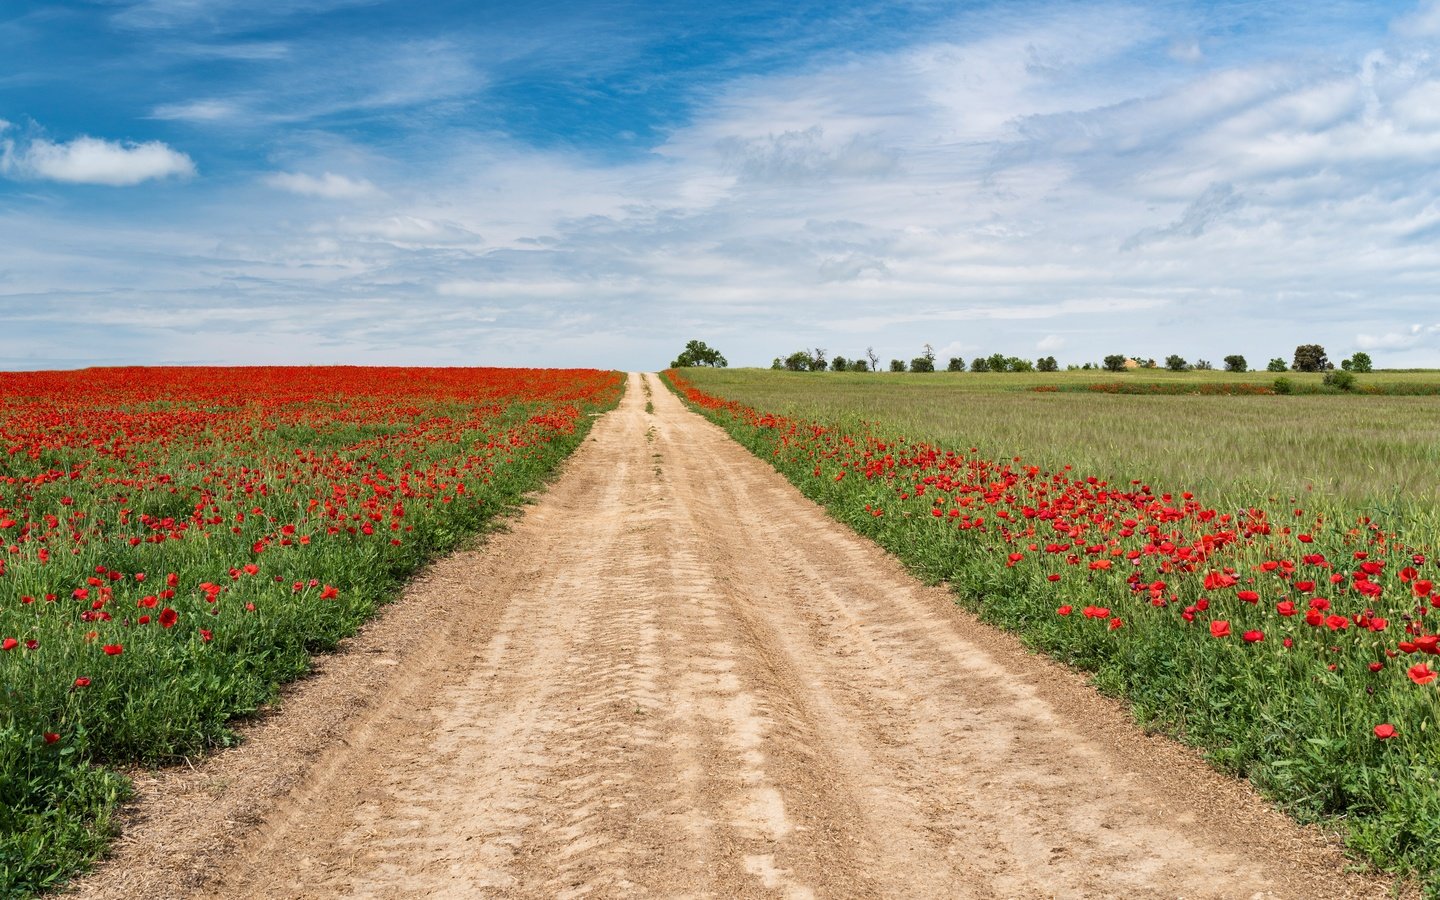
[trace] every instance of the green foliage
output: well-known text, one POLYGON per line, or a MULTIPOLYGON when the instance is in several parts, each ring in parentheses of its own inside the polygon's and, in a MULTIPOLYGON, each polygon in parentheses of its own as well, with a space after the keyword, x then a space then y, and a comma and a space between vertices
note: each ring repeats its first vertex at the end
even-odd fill
POLYGON ((1275 394, 1287 395, 1293 393, 1294 389, 1294 385, 1291 379, 1285 377, 1281 377, 1274 380, 1273 385, 1273 390, 1275 394))
POLYGON ((1272 358, 1267 365, 1267 371, 1273 373, 1284 372, 1288 371, 1288 367, 1284 360, 1280 358, 1272 358))
POLYGON ((1297 372, 1320 372, 1330 368, 1325 349, 1322 345, 1314 344, 1306 344, 1296 346, 1292 367, 1297 372))
POLYGON ((850 366, 850 370, 856 372, 866 372, 869 370, 869 366, 866 360, 862 359, 856 359, 851 362, 850 366))
POLYGON ((947 371, 952 372, 964 372, 966 369, 966 364, 963 358, 959 357, 951 357, 948 362, 947 367, 947 371))
POLYGON ((1371 373, 1373 370, 1373 363, 1371 358, 1368 353, 1361 351, 1354 353, 1350 360, 1351 364, 1350 370, 1357 373, 1362 374, 1371 373))
POLYGON ((1357 378, 1353 372, 1346 370, 1331 370, 1325 374, 1323 381, 1324 385, 1343 391, 1351 391, 1355 389, 1357 378))
POLYGON ((889 370, 892 372, 906 372, 906 364, 903 360, 897 359, 891 359, 889 366, 889 370))
POLYGON ((681 368, 702 366, 723 368, 728 366, 728 362, 720 352, 707 346, 705 342, 697 340, 692 340, 686 343, 684 350, 670 365, 671 368, 681 368))
POLYGON ((1009 357, 1001 353, 994 353, 987 358, 988 370, 992 372, 1005 372, 1009 370, 1009 357))
POLYGON ((935 371, 934 361, 931 357, 921 356, 912 360, 910 364, 910 372, 922 372, 926 373, 935 371))
POLYGON ((809 351, 805 350, 800 350, 794 352, 785 358, 783 364, 784 368, 790 371, 811 371, 812 357, 809 351))
POLYGON ((989 359, 985 357, 977 357, 972 360, 970 369, 973 372, 979 373, 990 372, 990 367, 989 359))
POLYGON ((1126 370, 1126 365, 1127 357, 1121 354, 1112 354, 1104 357, 1103 361, 1103 365, 1106 371, 1119 373, 1126 370))
POLYGON ((1199 358, 1193 366, 1194 371, 1213 371, 1213 365, 1207 360, 1199 358))
POLYGON ((1053 355, 1040 358, 1035 365, 1037 371, 1044 372, 1055 372, 1059 370, 1058 362, 1053 355))
POLYGON ((1178 372, 1186 371, 1189 367, 1188 363, 1183 357, 1173 354, 1166 357, 1165 366, 1169 371, 1178 372))
POLYGON ((1248 371, 1248 364, 1246 359, 1243 355, 1235 354, 1224 356, 1225 371, 1241 373, 1248 371))
POLYGON ((849 362, 845 357, 837 355, 830 362, 830 370, 838 372, 847 371, 849 367, 849 362))

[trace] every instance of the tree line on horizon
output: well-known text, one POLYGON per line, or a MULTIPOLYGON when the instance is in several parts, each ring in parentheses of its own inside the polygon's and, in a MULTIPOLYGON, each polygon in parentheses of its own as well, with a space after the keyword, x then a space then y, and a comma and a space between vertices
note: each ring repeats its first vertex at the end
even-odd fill
MULTIPOLYGON (((770 369, 794 371, 881 371, 880 360, 873 347, 866 348, 864 357, 849 358, 839 355, 829 357, 826 349, 817 347, 798 350, 785 357, 775 357, 770 369)), ((963 357, 951 357, 944 369, 950 372, 1058 372, 1061 366, 1052 354, 1033 360, 999 353, 976 357, 967 362, 963 357)), ((1268 372, 1326 372, 1336 369, 1322 344, 1303 344, 1296 347, 1290 364, 1280 357, 1271 358, 1266 367, 1268 372)), ((1162 369, 1155 359, 1123 354, 1109 354, 1099 363, 1067 364, 1064 369, 1071 371, 1105 371, 1118 373, 1133 369, 1162 369)), ((698 340, 691 340, 671 364, 672 368, 698 367, 728 367, 728 362, 719 351, 698 340)), ((891 359, 888 366, 890 372, 935 372, 937 359, 933 346, 926 342, 921 354, 911 360, 891 359)), ((1176 353, 1165 357, 1163 368, 1174 372, 1215 370, 1213 364, 1202 358, 1192 363, 1176 353)), ((1373 361, 1367 352, 1360 351, 1341 361, 1340 370, 1353 373, 1373 372, 1373 361)), ((1223 357, 1224 371, 1240 373, 1251 371, 1245 355, 1233 354, 1223 357)))
MULTIPOLYGON (((863 358, 848 359, 840 354, 828 359, 825 348, 800 349, 784 357, 775 357, 770 368, 777 370, 802 371, 882 371, 879 358, 872 347, 867 347, 863 358)), ((1215 370, 1215 366, 1206 359, 1197 359, 1194 364, 1177 354, 1167 356, 1162 365, 1152 358, 1111 353, 1099 363, 1068 364, 1064 368, 1070 371, 1106 371, 1118 373, 1133 369, 1164 369, 1175 372, 1215 370)), ((962 357, 951 357, 944 369, 951 372, 1057 372, 1062 368, 1053 354, 1033 360, 995 353, 987 356, 976 356, 968 362, 962 357)), ((1280 357, 1272 358, 1265 368, 1270 372, 1325 372, 1335 369, 1322 345, 1304 344, 1297 346, 1290 364, 1280 357)), ((920 355, 911 360, 891 359, 887 370, 893 372, 937 372, 937 358, 932 346, 926 343, 920 355)), ((1340 369, 1347 372, 1366 373, 1373 371, 1373 359, 1362 351, 1341 361, 1340 369)), ((1244 355, 1234 354, 1223 358, 1224 371, 1242 373, 1252 370, 1244 355)))

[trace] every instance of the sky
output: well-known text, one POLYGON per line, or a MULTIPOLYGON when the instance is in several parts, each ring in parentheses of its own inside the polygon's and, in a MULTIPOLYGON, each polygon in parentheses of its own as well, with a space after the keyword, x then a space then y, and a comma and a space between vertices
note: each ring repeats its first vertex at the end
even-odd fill
POLYGON ((1219 362, 1237 352, 1258 367, 1306 342, 1325 345, 1333 361, 1363 349, 1382 367, 1440 367, 1440 2, 1233 0, 1140 2, 624 2, 368 0, 4 0, 0 23, 0 369, 129 364, 356 364, 663 367, 693 338, 720 349, 733 365, 762 365, 801 348, 910 360, 928 343, 942 360, 995 353, 1081 364, 1112 354, 1219 362))

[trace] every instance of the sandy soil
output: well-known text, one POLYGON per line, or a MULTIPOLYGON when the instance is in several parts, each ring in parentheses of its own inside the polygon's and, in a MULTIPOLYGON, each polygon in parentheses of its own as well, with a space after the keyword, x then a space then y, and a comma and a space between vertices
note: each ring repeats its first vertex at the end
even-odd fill
POLYGON ((84 897, 960 897, 1386 897, 1384 882, 1348 872, 1332 841, 1273 812, 1245 786, 1210 771, 1191 751, 1136 730, 1116 703, 1100 697, 1078 677, 956 609, 944 589, 923 587, 876 547, 829 519, 781 478, 650 380, 632 374, 622 407, 602 418, 559 480, 504 534, 438 564, 312 677, 287 691, 280 709, 247 729, 246 744, 194 767, 140 777, 141 797, 113 859, 75 889, 84 897))

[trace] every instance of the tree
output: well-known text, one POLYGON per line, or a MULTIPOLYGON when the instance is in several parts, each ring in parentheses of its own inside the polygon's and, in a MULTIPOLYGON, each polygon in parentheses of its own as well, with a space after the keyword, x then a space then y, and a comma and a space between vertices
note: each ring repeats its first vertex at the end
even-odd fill
POLYGON ((831 360, 830 365, 831 371, 842 372, 848 370, 848 362, 845 357, 837 355, 831 360))
POLYGON ((889 366, 890 372, 906 372, 906 363, 902 360, 896 359, 891 359, 889 366))
POLYGON ((1186 371, 1189 367, 1188 362, 1182 357, 1176 354, 1166 356, 1165 365, 1168 370, 1175 372, 1181 372, 1186 371))
POLYGON ((910 371, 915 372, 934 372, 934 363, 933 358, 922 355, 913 359, 910 364, 910 371))
POLYGON ((1034 364, 1029 360, 1017 357, 1007 357, 1005 364, 1005 371, 1014 372, 1030 372, 1034 370, 1034 364))
POLYGON ((1045 356, 1036 361, 1036 369, 1041 372, 1057 372, 1059 369, 1058 362, 1054 356, 1045 356))
POLYGON ((811 371, 823 371, 827 368, 826 355, 827 349, 816 347, 811 354, 811 361, 809 367, 811 371))
POLYGON ((1292 365, 1293 369, 1300 372, 1318 372, 1333 368, 1327 358, 1325 349, 1322 345, 1314 344, 1297 345, 1292 365))
POLYGON ((693 340, 686 343, 684 350, 671 364, 671 368, 695 367, 699 366, 718 367, 727 367, 728 363, 723 355, 717 350, 708 347, 703 341, 693 340))
POLYGON ((798 350, 786 357, 784 361, 784 367, 790 371, 809 371, 811 368, 812 357, 809 351, 805 350, 798 350))
POLYGON ((1245 372, 1249 369, 1246 359, 1243 355, 1234 354, 1224 357, 1225 370, 1231 372, 1245 372))
POLYGON ((1284 360, 1280 358, 1272 358, 1267 365, 1267 371, 1272 372, 1284 372, 1288 370, 1288 368, 1284 360))
POLYGON ((1373 371, 1373 362, 1368 353, 1361 351, 1355 353, 1351 358, 1351 371, 1358 373, 1369 373, 1373 371))
POLYGON ((1196 361, 1193 367, 1195 370, 1202 371, 1209 371, 1213 370, 1213 365, 1208 360, 1200 359, 1196 361))
POLYGON ((775 357, 772 362, 771 369, 774 370, 782 370, 785 368, 783 360, 779 357, 775 357))
POLYGON ((935 352, 931 344, 925 343, 923 346, 923 350, 922 357, 932 362, 932 371, 933 369, 933 364, 936 358, 935 352))
POLYGON ((869 370, 866 360, 860 359, 856 359, 851 362, 850 367, 851 371, 860 372, 865 372, 869 370))
POLYGON ((1008 369, 1008 361, 1009 357, 1001 353, 995 353, 988 356, 989 370, 993 372, 1006 372, 1008 369))
POLYGON ((972 361, 970 369, 973 372, 977 372, 981 373, 989 371, 989 360, 984 357, 975 357, 972 361))
POLYGON ((1125 370, 1126 356, 1119 354, 1114 354, 1105 356, 1103 362, 1105 370, 1112 372, 1122 372, 1125 370))
POLYGON ((947 371, 952 372, 964 372, 966 369, 966 364, 963 358, 959 357, 953 357, 949 359, 947 366, 947 371))
POLYGON ((867 346, 866 351, 866 355, 869 362, 870 370, 878 372, 880 367, 880 361, 878 356, 874 351, 873 347, 867 346))

